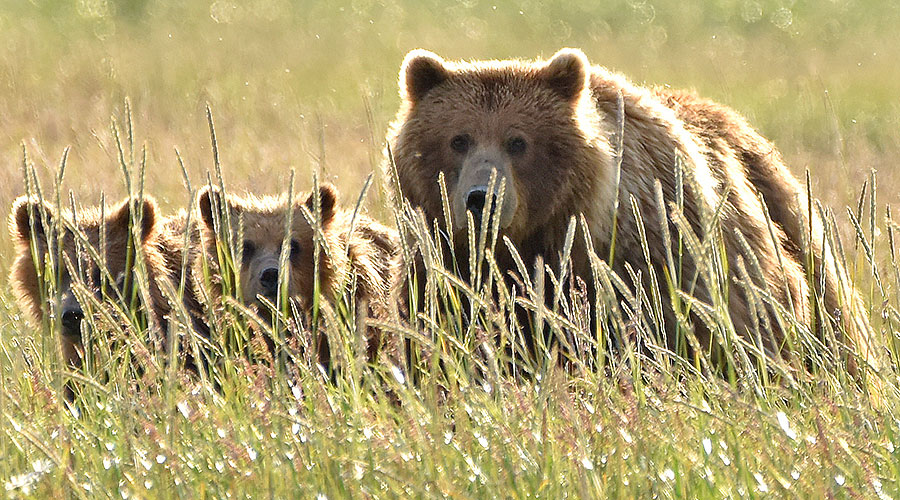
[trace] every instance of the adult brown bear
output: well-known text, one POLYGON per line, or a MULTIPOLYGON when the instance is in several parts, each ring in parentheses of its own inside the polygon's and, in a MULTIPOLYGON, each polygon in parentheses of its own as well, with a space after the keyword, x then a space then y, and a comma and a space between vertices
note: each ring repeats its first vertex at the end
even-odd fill
MULTIPOLYGON (((601 257, 622 278, 633 277, 650 297, 654 285, 663 293, 661 321, 670 348, 675 344, 679 328, 691 329, 702 347, 708 350, 723 342, 712 330, 731 329, 759 354, 791 356, 786 329, 812 324, 824 339, 824 319, 840 317, 836 340, 849 346, 850 368, 855 371, 858 362, 875 363, 870 329, 857 294, 827 245, 812 244, 813 258, 805 261, 800 231, 809 229, 812 241, 823 241, 821 221, 804 219, 805 195, 777 156, 759 158, 750 153, 773 149, 734 113, 701 106, 677 95, 667 96, 635 85, 602 67, 590 65, 581 50, 563 49, 546 61, 495 61, 449 62, 430 52, 416 49, 408 54, 400 71, 401 106, 388 134, 400 192, 413 206, 420 207, 428 220, 445 221, 438 179, 442 174, 447 188, 451 228, 447 228, 458 258, 467 256, 467 211, 478 225, 485 207, 491 205, 502 235, 512 241, 527 266, 539 260, 559 270, 570 219, 583 216, 591 239, 575 238, 568 269, 591 284, 591 254, 601 257), (713 325, 700 311, 727 310, 731 325, 713 325), (692 248, 679 247, 679 238, 690 239, 692 234, 697 242, 692 248), (697 299, 684 309, 684 298, 697 299), (787 313, 798 321, 785 323, 787 313)), ((502 272, 517 271, 511 256, 498 245, 496 258, 502 272)))

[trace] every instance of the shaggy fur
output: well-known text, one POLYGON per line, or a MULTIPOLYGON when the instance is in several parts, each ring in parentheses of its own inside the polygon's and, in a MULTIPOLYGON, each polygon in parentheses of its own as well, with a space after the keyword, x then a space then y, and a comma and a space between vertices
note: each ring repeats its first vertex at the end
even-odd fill
MULTIPOLYGON (((134 284, 134 252, 129 266, 127 257, 132 223, 136 218, 131 211, 132 204, 127 200, 101 214, 99 207, 70 212, 56 213, 51 205, 20 197, 13 204, 10 219, 10 231, 17 246, 17 255, 11 270, 10 283, 16 297, 23 310, 39 321, 49 316, 61 318, 60 340, 64 359, 72 366, 80 365, 82 346, 80 321, 85 313, 73 290, 74 283, 79 280, 99 293, 101 275, 98 265, 83 248, 73 231, 78 231, 99 254, 113 281, 107 287, 121 287, 126 280, 134 284), (60 301, 47 297, 43 279, 37 274, 49 268, 53 272, 58 274, 60 301), (105 246, 100 248, 101 231, 105 233, 105 246), (80 272, 81 278, 73 278, 71 271, 80 272), (58 258, 57 244, 62 250, 62 259, 58 258), (63 233, 60 239, 58 230, 61 224, 63 233)), ((136 237, 138 244, 136 251, 142 256, 149 281, 149 302, 147 309, 152 332, 165 330, 165 319, 171 308, 160 291, 159 280, 169 279, 170 271, 158 241, 159 234, 157 205, 153 199, 146 198, 132 206, 141 212, 141 226, 136 237)), ((110 301, 116 295, 108 293, 101 299, 110 301)), ((163 341, 160 335, 154 340, 163 341)))
MULTIPOLYGON (((217 188, 205 188, 199 193, 198 208, 202 223, 201 239, 206 261, 213 273, 213 292, 220 295, 222 278, 218 265, 217 253, 225 244, 216 228, 227 214, 233 226, 231 233, 237 238, 239 221, 243 223, 242 259, 239 275, 241 298, 245 304, 254 306, 265 317, 266 310, 261 301, 263 297, 274 303, 278 292, 272 287, 270 270, 278 270, 280 253, 285 235, 286 218, 291 215, 287 284, 288 296, 299 303, 301 310, 308 313, 313 305, 317 267, 321 293, 329 306, 342 295, 354 274, 358 286, 350 292, 362 325, 369 318, 387 319, 395 315, 400 265, 399 237, 396 232, 361 214, 354 221, 352 211, 340 209, 336 189, 328 183, 318 190, 319 218, 325 245, 319 252, 318 267, 315 258, 315 226, 310 224, 304 212, 316 220, 316 196, 311 194, 305 201, 289 206, 286 197, 222 196, 217 188)), ((376 328, 367 328, 367 347, 370 359, 374 359, 382 341, 376 328)), ((320 351, 320 361, 328 364, 328 353, 320 351)), ((199 258, 194 268, 203 264, 199 258)))
MULTIPOLYGON (((558 270, 569 219, 584 214, 596 254, 606 260, 612 244, 615 199, 620 201, 615 230, 615 252, 610 267, 623 277, 638 272, 646 288, 653 273, 666 294, 666 246, 677 249, 676 211, 701 239, 705 238, 703 224, 724 200, 718 227, 724 246, 728 276, 723 283, 710 283, 701 277, 695 286, 681 284, 697 299, 710 304, 717 289, 727 290, 727 306, 736 332, 755 344, 755 331, 761 331, 763 351, 784 355, 785 334, 774 310, 793 311, 801 322, 810 322, 813 314, 799 235, 808 226, 797 180, 785 168, 773 148, 734 113, 678 94, 662 95, 636 85, 602 67, 590 65, 582 51, 565 48, 546 61, 496 61, 450 62, 421 49, 408 54, 400 71, 401 106, 388 134, 402 196, 423 211, 428 220, 444 221, 438 179, 442 173, 446 181, 453 227, 449 229, 458 255, 466 255, 465 214, 469 210, 477 220, 491 170, 506 187, 503 202, 494 212, 500 221, 501 236, 509 237, 529 266, 539 259, 558 270), (754 289, 772 295, 769 304, 759 310, 751 306, 744 280, 738 271, 746 267, 754 289), (650 266, 641 244, 639 223, 631 208, 632 199, 644 222, 650 266), (684 175, 682 208, 675 210, 679 187, 675 166, 680 164, 684 175), (766 206, 775 223, 773 239, 764 214, 766 206), (660 223, 660 210, 664 208, 669 238, 660 223), (618 164, 621 168, 619 192, 614 191, 618 164), (664 207, 657 206, 657 183, 661 190, 664 207), (753 272, 749 262, 759 262, 759 273, 753 272), (618 112, 621 97, 624 115, 618 112), (619 138, 619 119, 624 125, 619 138)), ((826 262, 825 301, 829 314, 839 303, 852 304, 852 286, 837 287, 834 258, 818 244, 813 246, 816 262, 826 262)), ((570 265, 573 273, 590 283, 589 250, 577 236, 570 265)), ((869 351, 868 326, 862 317, 846 328, 851 345, 866 357, 869 351)), ((703 348, 712 349, 715 343, 704 323, 692 313, 692 325, 703 348)), ((675 256, 689 282, 699 271, 688 251, 675 256)), ((677 323, 671 300, 665 301, 664 323, 672 345, 677 323)), ((514 265, 499 247, 497 258, 502 271, 515 271, 514 265)), ((499 196, 497 188, 488 198, 499 196)))

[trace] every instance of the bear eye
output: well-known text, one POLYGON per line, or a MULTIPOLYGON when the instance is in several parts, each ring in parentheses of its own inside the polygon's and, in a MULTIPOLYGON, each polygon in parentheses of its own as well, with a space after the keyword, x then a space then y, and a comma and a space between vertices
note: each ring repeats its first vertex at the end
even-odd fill
POLYGON ((242 260, 247 261, 252 257, 256 250, 256 246, 252 242, 248 241, 244 241, 242 249, 242 260))
POLYGON ((450 142, 450 147, 456 152, 461 153, 465 153, 470 147, 472 142, 472 138, 467 134, 460 134, 453 137, 450 142))
POLYGON ((518 155, 524 153, 527 148, 527 143, 525 139, 521 137, 515 137, 508 140, 506 146, 507 152, 511 155, 518 155))
POLYGON ((290 258, 293 259, 299 258, 300 253, 301 249, 300 243, 296 239, 292 239, 290 243, 290 258))

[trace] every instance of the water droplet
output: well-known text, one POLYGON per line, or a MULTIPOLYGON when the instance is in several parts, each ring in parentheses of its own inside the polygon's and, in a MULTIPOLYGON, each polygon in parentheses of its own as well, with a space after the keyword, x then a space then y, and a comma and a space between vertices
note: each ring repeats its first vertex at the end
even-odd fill
POLYGON ((796 431, 792 429, 790 423, 787 418, 784 412, 780 411, 776 413, 776 417, 780 426, 785 434, 792 440, 797 440, 797 435, 796 431))
POLYGON ((754 472, 753 475, 755 479, 756 479, 758 484, 757 485, 758 490, 762 493, 764 493, 768 492, 768 487, 764 480, 764 479, 760 473, 754 472))
POLYGON ((594 468, 593 462, 587 457, 582 457, 581 462, 582 466, 587 470, 593 470, 594 468))
POLYGON ((702 442, 704 450, 707 455, 710 455, 712 450, 712 444, 710 439, 708 438, 703 438, 702 442))
POLYGON ((842 486, 844 485, 845 481, 845 477, 841 474, 837 474, 834 478, 837 485, 842 486))

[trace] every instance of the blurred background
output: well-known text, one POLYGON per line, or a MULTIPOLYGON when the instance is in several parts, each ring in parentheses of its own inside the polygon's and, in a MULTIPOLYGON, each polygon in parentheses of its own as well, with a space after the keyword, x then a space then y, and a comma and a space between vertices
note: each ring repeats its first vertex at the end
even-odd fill
MULTIPOLYGON (((23 146, 45 183, 50 183, 65 147, 72 146, 63 187, 85 205, 97 203, 101 191, 114 200, 127 194, 111 128, 112 119, 123 125, 125 98, 131 100, 136 148, 147 145, 147 188, 167 210, 186 206, 189 200, 175 153, 178 147, 196 189, 213 165, 205 109, 207 102, 213 110, 223 168, 229 189, 274 193, 285 190, 291 167, 297 170, 297 190, 309 189, 313 169, 340 186, 345 201, 354 201, 365 179, 381 159, 384 133, 398 106, 397 71, 406 51, 426 47, 447 58, 544 58, 563 46, 582 47, 592 62, 620 71, 638 83, 690 88, 737 109, 780 148, 795 174, 811 171, 814 193, 840 212, 854 200, 871 169, 879 170, 880 203, 897 203, 900 183, 894 172, 900 150, 900 5, 892 0, 715 0, 700 2, 648 0, 505 1, 341 0, 227 0, 172 2, 157 0, 29 0, 1 3, 0 14, 0 206, 5 207, 22 191, 23 146)), ((366 203, 376 216, 386 216, 382 195, 375 189, 366 203)), ((9 264, 9 239, 0 239, 3 269, 9 264)))

